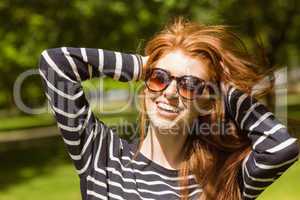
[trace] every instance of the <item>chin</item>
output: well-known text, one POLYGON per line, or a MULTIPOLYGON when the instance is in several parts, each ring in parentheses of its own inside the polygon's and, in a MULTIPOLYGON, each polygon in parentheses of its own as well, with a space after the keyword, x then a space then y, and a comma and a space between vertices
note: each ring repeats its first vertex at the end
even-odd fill
POLYGON ((162 129, 170 129, 175 128, 177 124, 175 120, 171 120, 167 119, 164 118, 159 116, 152 113, 150 113, 148 114, 150 122, 155 128, 162 129))

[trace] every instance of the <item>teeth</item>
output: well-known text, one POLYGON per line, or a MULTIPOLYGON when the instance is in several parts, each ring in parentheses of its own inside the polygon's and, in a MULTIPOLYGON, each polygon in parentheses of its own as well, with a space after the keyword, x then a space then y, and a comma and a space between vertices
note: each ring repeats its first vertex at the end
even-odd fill
POLYGON ((164 110, 171 112, 176 112, 177 114, 178 110, 178 109, 174 107, 164 103, 158 103, 158 107, 164 110))

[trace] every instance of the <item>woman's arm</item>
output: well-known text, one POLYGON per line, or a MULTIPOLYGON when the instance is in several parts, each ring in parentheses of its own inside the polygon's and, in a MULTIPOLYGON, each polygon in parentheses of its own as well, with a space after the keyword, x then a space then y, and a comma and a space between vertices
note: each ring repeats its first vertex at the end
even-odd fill
POLYGON ((227 85, 227 94, 225 99, 230 115, 240 129, 248 133, 248 136, 251 141, 252 149, 251 153, 246 157, 242 165, 243 183, 243 199, 255 199, 265 188, 271 184, 298 159, 299 149, 296 139, 290 136, 286 127, 261 103, 254 98, 238 89, 232 85, 227 85))
MULTIPOLYGON (((39 69, 45 92, 55 116, 59 128, 70 155, 80 176, 84 175, 89 169, 94 157, 95 152, 99 146, 99 151, 107 152, 101 148, 105 148, 109 143, 111 133, 105 125, 97 120, 93 114, 82 90, 81 82, 96 77, 106 75, 120 81, 138 80, 141 76, 142 72, 142 57, 138 55, 122 53, 99 49, 62 47, 60 48, 49 49, 42 52, 39 63, 39 69)), ((101 155, 101 161, 105 166, 105 155, 101 155)))

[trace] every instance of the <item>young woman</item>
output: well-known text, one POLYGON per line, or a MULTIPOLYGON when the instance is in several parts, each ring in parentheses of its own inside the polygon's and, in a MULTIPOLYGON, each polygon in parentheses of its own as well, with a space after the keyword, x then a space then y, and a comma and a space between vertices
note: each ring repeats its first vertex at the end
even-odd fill
POLYGON ((237 36, 222 26, 206 26, 179 19, 156 35, 146 45, 146 58, 136 54, 128 54, 100 49, 62 47, 43 51, 39 62, 40 72, 47 97, 53 110, 64 141, 80 178, 82 199, 145 199, 149 200, 168 199, 234 200, 241 199, 255 199, 268 186, 272 183, 298 159, 298 146, 295 138, 290 136, 285 126, 260 102, 251 93, 253 87, 264 75, 257 72, 258 63, 255 63, 242 47, 242 43, 237 36), (121 138, 102 122, 94 116, 82 90, 81 82, 93 78, 107 75, 119 81, 144 80, 146 86, 142 91, 140 128, 139 137, 130 142, 121 138))

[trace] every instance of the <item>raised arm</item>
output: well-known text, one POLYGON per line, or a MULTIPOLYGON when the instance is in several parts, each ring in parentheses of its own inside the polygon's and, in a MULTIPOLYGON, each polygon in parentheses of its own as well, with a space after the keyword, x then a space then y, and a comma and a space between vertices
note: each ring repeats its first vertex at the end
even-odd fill
MULTIPOLYGON (((140 55, 128 54, 100 49, 63 47, 59 48, 49 49, 42 52, 39 63, 39 69, 45 92, 51 107, 54 112, 56 120, 64 141, 80 177, 85 174, 91 165, 93 158, 93 146, 100 146, 104 139, 109 140, 109 133, 105 138, 103 134, 108 133, 108 129, 103 123, 98 121, 93 114, 84 94, 80 83, 85 80, 106 75, 120 81, 138 80, 142 72, 142 58, 140 55), (99 140, 94 139, 102 134, 99 140)), ((105 159, 103 156, 103 164, 105 159)), ((101 146, 104 148, 104 144, 101 146)), ((108 144, 107 140, 105 143, 108 144)))
POLYGON ((243 185, 242 191, 243 199, 256 199, 261 192, 268 186, 271 184, 285 171, 298 159, 299 149, 296 139, 290 136, 286 127, 268 110, 266 106, 253 97, 243 92, 232 85, 227 85, 227 94, 225 100, 230 113, 231 118, 235 121, 238 127, 248 133, 248 136, 251 141, 252 149, 251 153, 246 157, 242 165, 243 185))

